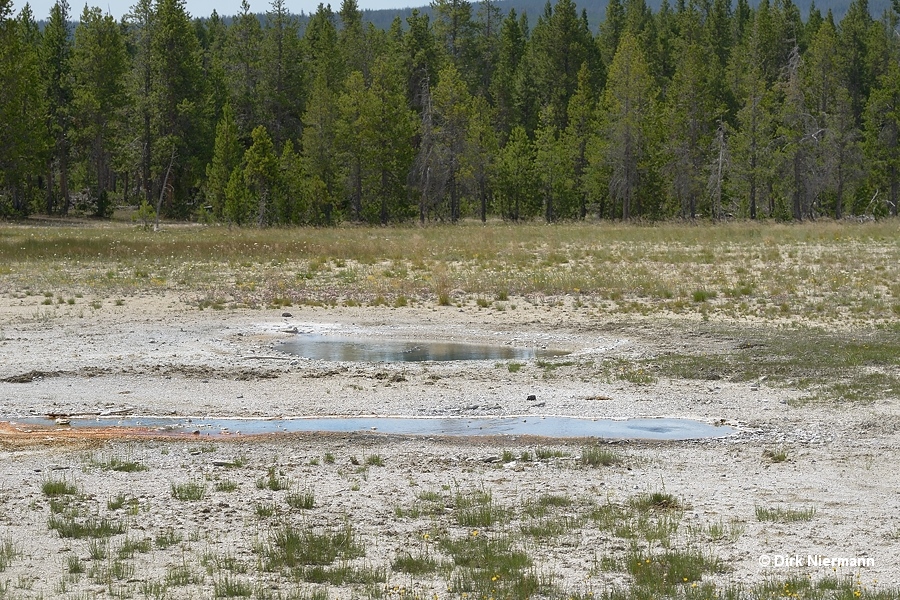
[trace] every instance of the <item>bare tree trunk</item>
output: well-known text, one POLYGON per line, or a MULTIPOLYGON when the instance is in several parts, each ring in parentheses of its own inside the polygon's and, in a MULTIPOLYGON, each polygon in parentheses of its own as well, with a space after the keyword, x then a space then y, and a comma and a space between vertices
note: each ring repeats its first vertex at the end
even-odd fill
POLYGON ((68 167, 67 150, 64 149, 62 156, 60 158, 60 190, 63 202, 63 209, 62 211, 64 215, 68 214, 70 203, 70 196, 68 182, 68 167))
POLYGON ((893 166, 891 168, 891 212, 895 217, 898 216, 898 197, 900 197, 900 178, 898 178, 897 168, 893 166))
POLYGON ((46 211, 48 215, 52 215, 55 207, 54 194, 54 179, 52 165, 52 159, 47 163, 46 196, 46 211))
POLYGON ((155 232, 159 230, 160 214, 164 195, 168 187, 168 180, 176 155, 176 149, 173 144, 172 152, 168 166, 166 170, 156 208, 156 218, 154 228, 155 232))

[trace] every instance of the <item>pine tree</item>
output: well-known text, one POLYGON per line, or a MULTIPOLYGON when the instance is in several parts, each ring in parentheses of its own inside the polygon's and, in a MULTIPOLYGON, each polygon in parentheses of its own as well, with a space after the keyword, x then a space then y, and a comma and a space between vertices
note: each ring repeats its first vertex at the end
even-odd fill
POLYGON ((472 10, 471 3, 466 0, 432 0, 431 5, 434 17, 433 30, 439 46, 449 59, 456 67, 459 73, 474 80, 466 82, 473 88, 478 85, 478 75, 475 63, 477 56, 474 42, 475 40, 476 27, 472 17, 472 10))
POLYGON ((407 92, 408 102, 417 112, 421 112, 427 102, 427 91, 435 84, 440 63, 437 43, 431 28, 428 15, 420 14, 417 9, 413 9, 411 16, 407 20, 408 28, 403 40, 403 52, 405 57, 407 77, 407 92))
POLYGON ((819 130, 825 133, 817 147, 819 153, 818 162, 824 179, 821 186, 834 200, 834 216, 838 219, 842 218, 845 192, 858 176, 861 157, 859 142, 861 134, 857 127, 850 94, 844 84, 841 60, 834 50, 838 43, 838 35, 831 22, 823 22, 813 38, 804 60, 802 77, 807 96, 807 104, 819 130))
POLYGON ((338 35, 335 23, 335 17, 329 5, 320 4, 307 24, 302 42, 305 66, 309 74, 309 82, 316 86, 315 79, 320 78, 330 91, 336 93, 345 78, 345 67, 338 44, 338 35))
POLYGON ((338 40, 347 74, 358 70, 367 80, 370 75, 371 65, 374 59, 372 50, 363 25, 363 16, 356 0, 342 0, 339 14, 341 25, 338 40))
POLYGON ((47 188, 48 197, 47 206, 48 214, 54 212, 56 205, 54 190, 57 174, 59 178, 59 191, 62 201, 61 212, 66 215, 70 206, 69 176, 72 87, 71 58, 72 45, 69 24, 69 6, 67 0, 57 0, 51 9, 50 16, 44 31, 42 49, 42 71, 41 78, 45 86, 44 91, 47 102, 46 124, 51 142, 50 162, 47 166, 48 183, 47 188))
POLYGON ((344 90, 338 100, 339 119, 337 123, 337 139, 345 174, 345 187, 349 205, 344 213, 353 221, 358 223, 362 220, 364 165, 366 158, 366 149, 364 143, 364 114, 366 107, 368 92, 362 71, 352 71, 343 86, 344 90))
POLYGON ((440 184, 438 196, 446 199, 447 207, 447 218, 454 223, 461 217, 461 202, 464 192, 463 177, 461 171, 464 165, 464 155, 467 151, 468 139, 467 134, 470 123, 470 115, 471 97, 456 67, 451 64, 440 71, 438 84, 434 91, 434 113, 437 165, 440 184))
POLYGON ((367 163, 365 167, 367 197, 372 199, 365 203, 365 213, 374 214, 373 207, 378 207, 378 222, 385 224, 392 220, 403 220, 410 216, 412 209, 407 203, 406 177, 410 170, 413 158, 412 140, 416 129, 415 113, 403 102, 405 96, 398 70, 387 60, 383 59, 376 62, 373 71, 373 80, 362 109, 362 118, 364 146, 367 150, 367 163))
POLYGON ((287 140, 300 139, 305 96, 304 90, 305 84, 298 24, 296 19, 289 15, 283 0, 272 0, 271 7, 267 15, 267 25, 263 35, 261 51, 262 59, 260 89, 262 97, 262 117, 277 149, 281 148, 287 140))
POLYGON ((120 153, 133 156, 137 161, 137 168, 144 197, 143 201, 148 204, 153 203, 153 184, 152 180, 153 148, 156 137, 152 125, 154 103, 153 98, 155 85, 152 54, 153 30, 155 26, 156 17, 152 0, 138 0, 125 19, 128 34, 132 64, 131 75, 128 82, 129 108, 125 123, 131 130, 124 132, 120 153))
POLYGON ((900 65, 894 61, 885 74, 880 77, 876 86, 869 98, 865 113, 865 154, 868 162, 872 165, 871 172, 874 186, 872 204, 877 200, 879 205, 886 206, 890 213, 897 217, 900 203, 900 65))
POLYGON ((226 104, 221 118, 216 128, 216 134, 212 161, 206 166, 206 199, 210 202, 214 216, 220 218, 224 216, 226 192, 232 172, 239 166, 242 158, 243 152, 238 136, 237 127, 230 104, 226 104))
POLYGON ((227 82, 229 96, 241 138, 248 139, 251 133, 261 121, 262 108, 259 106, 261 74, 261 59, 262 33, 259 20, 251 10, 248 0, 242 0, 240 10, 228 29, 227 42, 225 47, 227 82))
POLYGON ((31 193, 36 186, 32 183, 35 174, 40 172, 44 158, 44 151, 47 145, 45 121, 47 110, 40 83, 40 55, 39 34, 27 4, 20 14, 19 20, 12 17, 10 3, 0 2, 0 124, 0 216, 12 215, 25 216, 31 211, 31 193))
POLYGON ((853 0, 850 4, 845 15, 840 24, 840 43, 835 47, 841 58, 847 87, 850 94, 853 110, 857 120, 861 123, 863 110, 872 85, 874 83, 869 62, 869 50, 868 45, 871 27, 873 23, 869 10, 868 0, 853 0))
POLYGON ((208 161, 202 150, 213 140, 206 139, 203 118, 204 92, 200 59, 199 43, 182 0, 159 0, 151 34, 151 64, 153 81, 151 105, 151 122, 154 134, 153 153, 153 169, 156 173, 159 197, 165 200, 160 208, 165 207, 165 212, 178 217, 187 216, 190 187, 199 177, 208 161))
POLYGON ((256 224, 261 227, 270 224, 272 210, 271 203, 273 193, 279 185, 278 179, 279 175, 278 160, 274 150, 274 146, 264 126, 260 125, 254 129, 251 135, 252 139, 252 144, 245 153, 243 159, 243 178, 250 201, 249 206, 256 208, 256 224))
POLYGON ((286 140, 279 159, 279 171, 278 186, 274 189, 272 217, 274 223, 283 224, 305 224, 310 222, 310 208, 305 189, 305 179, 302 169, 302 157, 296 152, 292 140, 286 140))
POLYGON ((622 218, 626 220, 640 214, 646 174, 646 162, 651 152, 649 131, 655 110, 656 90, 646 61, 634 36, 626 32, 611 65, 603 98, 603 116, 604 142, 601 156, 604 163, 608 166, 610 177, 608 185, 611 198, 619 206, 622 218))
POLYGON ((737 128, 731 137, 731 153, 732 159, 729 163, 728 187, 731 194, 740 200, 740 212, 752 219, 756 219, 770 180, 769 175, 774 142, 774 118, 772 114, 771 98, 767 90, 762 70, 758 64, 749 66, 749 72, 742 84, 743 105, 737 115, 737 128))
MULTIPOLYGON (((88 165, 85 184, 94 190, 95 198, 100 198, 113 189, 112 156, 121 114, 126 102, 125 89, 125 77, 128 66, 125 44, 118 25, 110 15, 103 16, 99 8, 85 8, 75 34, 75 41, 72 59, 73 85, 73 108, 74 138, 78 154, 88 165)), ((104 215, 108 207, 98 205, 98 214, 104 215)))
POLYGON ((470 108, 470 117, 464 162, 464 168, 470 180, 469 187, 475 196, 481 221, 486 222, 491 202, 492 190, 490 179, 493 164, 498 148, 497 136, 492 124, 493 118, 492 112, 485 98, 481 96, 474 96, 470 108))
POLYGON ((783 99, 779 116, 778 137, 779 149, 775 155, 777 169, 780 175, 781 191, 790 203, 790 214, 792 218, 799 221, 812 215, 813 202, 821 189, 823 178, 820 165, 815 161, 819 151, 818 147, 824 132, 808 110, 805 90, 800 76, 802 63, 799 48, 795 46, 788 68, 779 84, 780 93, 783 99))
POLYGON ((601 23, 597 42, 599 47, 602 61, 608 68, 611 64, 619 45, 621 37, 625 29, 625 14, 624 7, 621 0, 609 0, 606 8, 604 21, 601 23))
POLYGON ((667 169, 673 197, 678 201, 678 209, 682 218, 695 219, 699 210, 698 201, 703 195, 706 183, 704 175, 708 149, 712 142, 717 120, 725 108, 717 105, 714 83, 717 79, 717 68, 709 63, 707 49, 698 42, 691 42, 685 39, 679 53, 678 68, 668 90, 664 109, 669 129, 667 153, 667 169))
POLYGON ((505 146, 500 150, 495 168, 494 190, 501 216, 505 219, 515 221, 531 218, 536 215, 539 208, 536 192, 540 185, 535 169, 535 160, 534 149, 523 127, 517 125, 512 130, 505 146))
POLYGON ((303 170, 311 186, 307 194, 311 199, 312 222, 316 224, 329 225, 339 220, 335 205, 338 199, 339 179, 339 167, 336 150, 336 125, 337 115, 336 96, 329 86, 326 74, 319 71, 314 80, 303 122, 304 127, 302 139, 303 170))
POLYGON ((551 105, 556 128, 562 130, 566 128, 568 104, 578 85, 578 74, 582 64, 587 63, 590 74, 597 73, 600 60, 598 50, 584 20, 578 17, 573 0, 559 0, 553 8, 548 2, 542 16, 534 30, 526 59, 528 66, 532 71, 541 107, 551 105))
POLYGON ((578 219, 584 219, 587 214, 590 187, 587 182, 589 166, 589 148, 590 140, 596 127, 596 102, 595 93, 592 87, 588 67, 585 62, 579 72, 578 86, 569 103, 568 110, 568 125, 562 140, 562 148, 571 165, 572 185, 578 200, 578 219))
POLYGON ((548 105, 542 112, 540 125, 535 136, 535 168, 540 185, 540 191, 543 202, 545 222, 551 223, 562 218, 571 218, 571 214, 572 164, 564 146, 566 141, 560 136, 555 124, 557 120, 553 114, 553 107, 548 105))
POLYGON ((492 83, 500 61, 501 43, 501 31, 503 20, 501 12, 494 0, 483 0, 479 3, 479 7, 475 24, 476 32, 474 43, 475 58, 478 74, 475 93, 484 97, 492 104, 492 83))
POLYGON ((499 46, 497 67, 490 84, 491 96, 493 98, 496 117, 496 126, 501 137, 507 135, 515 124, 519 121, 519 116, 516 110, 516 83, 519 66, 525 51, 526 40, 520 27, 515 10, 511 9, 502 22, 499 37, 499 46))

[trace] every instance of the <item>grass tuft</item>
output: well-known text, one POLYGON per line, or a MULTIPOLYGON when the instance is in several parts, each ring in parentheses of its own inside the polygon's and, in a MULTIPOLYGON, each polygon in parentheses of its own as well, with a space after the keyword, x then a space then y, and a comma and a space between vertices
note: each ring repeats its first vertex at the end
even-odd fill
POLYGON ((756 506, 755 509, 757 520, 763 522, 767 521, 780 523, 799 522, 811 521, 817 512, 815 507, 810 507, 799 509, 794 509, 778 507, 768 507, 756 506))
POLYGON ((581 463, 588 466, 610 466, 622 463, 622 457, 614 451, 601 448, 596 446, 582 448, 581 463))
POLYGON ((183 501, 200 501, 206 496, 206 484, 196 481, 190 481, 188 482, 171 484, 171 494, 173 498, 183 501))
POLYGON ((76 495, 78 490, 76 485, 65 480, 57 479, 47 479, 42 484, 41 489, 44 495, 52 498, 67 495, 76 495))

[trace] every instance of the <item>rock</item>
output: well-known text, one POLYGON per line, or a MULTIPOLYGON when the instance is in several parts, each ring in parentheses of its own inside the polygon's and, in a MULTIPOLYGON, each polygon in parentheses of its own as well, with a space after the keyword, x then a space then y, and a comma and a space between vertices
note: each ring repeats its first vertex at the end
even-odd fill
POLYGON ((531 402, 537 401, 536 400, 536 396, 535 394, 531 394, 527 396, 526 401, 531 402))
POLYGON ((292 316, 293 315, 289 312, 283 312, 281 316, 284 318, 291 318, 292 316))

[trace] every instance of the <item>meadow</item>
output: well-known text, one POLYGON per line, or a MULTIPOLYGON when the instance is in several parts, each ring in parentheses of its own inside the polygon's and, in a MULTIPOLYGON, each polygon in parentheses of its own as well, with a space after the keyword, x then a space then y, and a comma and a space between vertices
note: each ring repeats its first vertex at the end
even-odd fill
POLYGON ((749 319, 772 323, 813 323, 835 328, 894 323, 900 314, 900 222, 776 224, 768 223, 619 225, 613 224, 467 224, 445 227, 296 229, 171 226, 157 232, 122 224, 73 227, 0 226, 0 289, 1 293, 48 294, 51 304, 74 292, 101 297, 121 296, 147 291, 173 290, 190 296, 201 307, 258 307, 283 305, 400 304, 411 302, 449 304, 470 300, 502 311, 509 297, 536 298, 549 303, 567 297, 600 313, 648 316, 671 315, 749 319))

